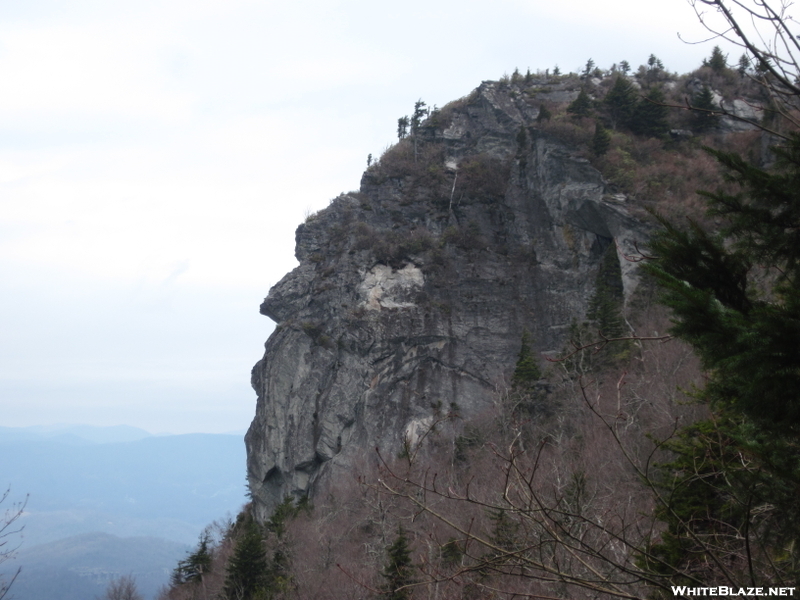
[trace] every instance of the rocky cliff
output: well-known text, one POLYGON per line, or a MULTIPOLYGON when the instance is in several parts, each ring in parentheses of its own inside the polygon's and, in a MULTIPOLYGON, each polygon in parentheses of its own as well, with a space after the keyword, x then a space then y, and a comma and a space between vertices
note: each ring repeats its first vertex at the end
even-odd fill
MULTIPOLYGON (((469 96, 432 113, 413 134, 400 142, 364 173, 359 191, 342 195, 296 229, 297 267, 271 289, 260 310, 278 323, 262 359, 253 368, 252 383, 258 395, 256 415, 246 437, 249 483, 257 513, 263 519, 284 496, 313 493, 315 481, 351 467, 358 458, 378 447, 393 454, 427 427, 442 410, 456 409, 463 415, 474 414, 490 403, 499 383, 508 380, 519 354, 522 331, 529 331, 536 351, 558 350, 565 342, 570 324, 587 311, 601 257, 613 243, 626 252, 646 237, 645 226, 629 213, 624 196, 611 194, 599 173, 569 145, 536 126, 541 99, 568 101, 575 93, 553 86, 542 86, 537 95, 520 93, 514 86, 487 81, 469 96)), ((628 299, 637 284, 634 264, 620 259, 622 289, 628 299)))

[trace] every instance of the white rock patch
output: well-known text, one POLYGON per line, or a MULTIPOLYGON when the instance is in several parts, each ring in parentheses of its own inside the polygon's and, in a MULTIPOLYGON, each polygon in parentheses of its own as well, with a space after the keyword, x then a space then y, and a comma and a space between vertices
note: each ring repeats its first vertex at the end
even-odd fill
POLYGON ((386 265, 376 265, 365 276, 359 287, 359 292, 362 298, 362 306, 369 310, 380 310, 384 308, 406 308, 416 306, 411 300, 416 292, 422 288, 424 280, 421 270, 413 264, 409 264, 399 270, 394 270, 386 265))

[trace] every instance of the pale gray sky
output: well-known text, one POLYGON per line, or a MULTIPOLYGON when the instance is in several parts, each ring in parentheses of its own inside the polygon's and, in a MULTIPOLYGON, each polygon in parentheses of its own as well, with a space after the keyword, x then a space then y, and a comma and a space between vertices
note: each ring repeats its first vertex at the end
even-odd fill
POLYGON ((65 422, 104 425, 126 423, 157 432, 222 432, 247 428, 256 400, 249 386, 249 372, 273 326, 257 309, 272 284, 293 267, 294 230, 306 212, 320 209, 341 192, 356 189, 369 152, 378 156, 394 140, 397 117, 410 113, 417 98, 439 106, 467 94, 483 80, 496 79, 515 68, 579 70, 590 56, 602 68, 626 58, 635 68, 654 52, 670 70, 683 72, 696 68, 711 46, 685 46, 675 34, 703 38, 692 11, 684 0, 531 0, 461 1, 271 0, 144 0, 123 3, 100 0, 17 0, 0 2, 0 323, 0 425, 19 426, 65 422))

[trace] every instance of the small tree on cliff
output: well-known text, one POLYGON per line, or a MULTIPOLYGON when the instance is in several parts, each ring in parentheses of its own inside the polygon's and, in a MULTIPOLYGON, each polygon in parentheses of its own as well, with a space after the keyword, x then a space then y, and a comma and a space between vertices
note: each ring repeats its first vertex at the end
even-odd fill
POLYGON ((403 528, 399 527, 396 539, 387 550, 387 562, 382 572, 382 577, 387 581, 381 588, 385 593, 381 597, 390 600, 409 600, 413 595, 413 587, 414 582, 413 571, 413 564, 407 534, 403 528))

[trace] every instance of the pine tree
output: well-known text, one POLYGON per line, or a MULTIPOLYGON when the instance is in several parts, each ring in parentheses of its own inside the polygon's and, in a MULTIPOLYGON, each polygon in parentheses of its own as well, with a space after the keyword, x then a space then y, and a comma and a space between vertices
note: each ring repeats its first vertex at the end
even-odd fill
POLYGON ((619 124, 629 128, 638 102, 638 95, 632 84, 624 76, 619 76, 615 79, 614 84, 604 98, 603 103, 607 110, 611 119, 611 125, 614 130, 619 124))
POLYGON ((713 94, 708 86, 704 86, 702 90, 693 97, 691 105, 693 109, 697 109, 693 113, 693 128, 699 133, 707 132, 717 126, 719 119, 719 115, 715 113, 718 109, 713 100, 713 94))
POLYGON ((212 556, 209 548, 210 540, 210 534, 206 531, 201 536, 196 550, 187 556, 187 558, 179 562, 172 575, 172 580, 173 584, 193 583, 201 581, 204 574, 209 572, 211 568, 212 556))
POLYGON ((712 49, 711 57, 708 59, 707 63, 714 73, 719 74, 723 73, 727 67, 726 56, 722 52, 718 45, 712 49))
POLYGON ((241 531, 232 557, 227 565, 227 574, 224 588, 227 600, 255 600, 266 595, 268 580, 268 563, 261 528, 251 514, 247 514, 240 525, 241 531))
POLYGON ((669 132, 669 126, 667 118, 668 114, 668 108, 665 104, 666 97, 660 87, 653 87, 645 98, 638 102, 635 109, 631 124, 632 129, 636 134, 652 137, 663 137, 669 132))
POLYGON ((387 582, 381 587, 385 593, 381 597, 390 600, 407 600, 413 597, 413 585, 415 581, 413 574, 413 564, 407 534, 403 528, 399 527, 396 539, 387 550, 387 562, 382 572, 382 576, 387 582))
POLYGON ((577 97, 567 108, 567 112, 577 117, 585 117, 590 116, 592 108, 592 102, 586 91, 582 89, 577 97))
POLYGON ((617 253, 616 245, 612 243, 608 245, 601 258, 595 282, 595 290, 590 300, 587 317, 595 322, 601 334, 608 338, 615 338, 622 337, 625 332, 624 320, 622 316, 623 296, 622 274, 617 253))
POLYGON ((723 222, 721 230, 712 234, 693 221, 684 229, 661 219, 663 230, 650 242, 650 251, 659 258, 644 267, 663 287, 662 301, 673 310, 673 334, 693 346, 707 372, 707 385, 695 395, 710 406, 715 417, 686 430, 668 446, 675 454, 674 460, 664 465, 666 503, 657 513, 669 528, 661 541, 649 548, 656 561, 643 561, 654 570, 678 567, 692 573, 704 568, 712 579, 717 568, 704 558, 710 547, 720 556, 748 556, 748 579, 754 585, 775 585, 780 581, 794 581, 800 576, 800 503, 796 502, 800 479, 800 326, 800 136, 791 137, 782 147, 772 148, 778 163, 768 172, 729 152, 708 150, 727 171, 728 180, 740 190, 735 193, 724 191, 703 194, 709 202, 709 215, 723 222), (764 269, 774 274, 765 278, 764 269))
POLYGON ((551 116, 551 113, 545 105, 541 104, 539 108, 539 111, 536 119, 539 124, 546 120, 550 120, 551 116))
POLYGON ((542 373, 531 347, 531 339, 530 335, 527 331, 523 331, 520 349, 512 381, 516 386, 527 389, 542 378, 542 373))
POLYGON ((746 54, 742 54, 739 59, 737 71, 741 78, 743 79, 746 75, 750 67, 750 62, 748 57, 746 54))
POLYGON ((596 156, 600 156, 606 153, 610 147, 611 137, 607 129, 598 121, 595 126, 595 131, 592 142, 592 151, 596 156))

